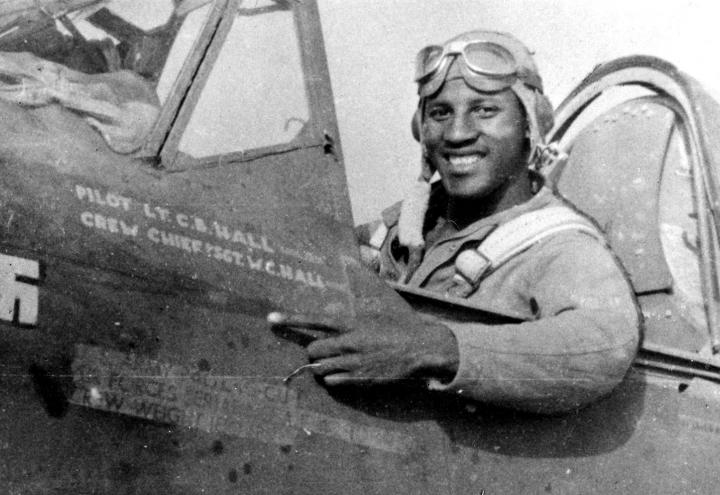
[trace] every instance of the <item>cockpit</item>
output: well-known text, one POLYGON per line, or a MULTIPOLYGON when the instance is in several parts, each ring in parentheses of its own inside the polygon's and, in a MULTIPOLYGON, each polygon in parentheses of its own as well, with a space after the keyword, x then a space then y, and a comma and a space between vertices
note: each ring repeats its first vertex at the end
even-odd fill
POLYGON ((114 152, 155 156, 169 137, 173 145, 172 162, 164 166, 175 169, 226 154, 244 154, 253 149, 286 145, 305 133, 311 108, 295 13, 289 1, 261 0, 237 4, 234 19, 221 20, 226 1, 197 0, 142 2, 138 0, 13 2, 14 7, 0 10, 0 51, 5 53, 0 61, 0 99, 33 106, 57 102, 87 117, 90 124, 101 132, 114 152), (168 135, 168 125, 178 117, 181 128, 168 135), (190 96, 193 108, 180 112, 181 103, 190 96), (127 108, 127 104, 140 102, 146 106, 127 108), (199 87, 190 92, 193 82, 199 87))

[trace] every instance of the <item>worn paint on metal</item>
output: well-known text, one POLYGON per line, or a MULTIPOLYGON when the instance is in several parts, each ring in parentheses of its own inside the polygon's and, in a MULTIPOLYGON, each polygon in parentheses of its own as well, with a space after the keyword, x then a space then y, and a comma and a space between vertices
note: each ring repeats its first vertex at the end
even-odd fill
MULTIPOLYGON (((12 322, 1 320, 0 486, 4 493, 292 493, 297 494, 566 493, 715 493, 718 403, 707 399, 717 387, 717 367, 657 351, 642 358, 642 372, 635 371, 606 399, 565 417, 533 417, 420 390, 329 391, 306 376, 285 387, 281 377, 307 359, 303 350, 268 331, 264 318, 268 311, 304 311, 350 318, 351 314, 410 311, 390 288, 358 266, 338 133, 316 2, 273 2, 294 10, 311 118, 293 143, 197 160, 177 152, 178 139, 201 96, 239 2, 215 0, 211 20, 195 44, 141 157, 114 155, 78 116, 58 107, 32 109, 0 104, 6 138, 0 147, 1 251, 5 256, 36 261, 40 273, 36 329, 17 329, 29 320, 20 314, 33 299, 16 288, 35 279, 12 271, 0 293, 14 294, 12 322), (709 375, 708 390, 682 389, 691 374, 709 375), (293 278, 275 276, 281 263, 293 266, 293 278), (661 371, 665 384, 660 388, 648 378, 661 371), (236 264, 234 251, 245 257, 245 265, 236 264)), ((654 213, 653 173, 635 169, 649 147, 643 125, 662 116, 650 106, 616 111, 595 126, 595 139, 602 139, 598 173, 611 164, 609 149, 639 159, 605 186, 589 188, 589 200, 601 210, 626 193, 633 215, 616 219, 617 238, 627 243, 626 255, 641 269, 659 243, 645 230, 654 213), (611 128, 626 136, 620 148, 610 134, 611 128)), ((709 151, 705 172, 716 178, 720 113, 715 102, 691 85, 686 115, 698 113, 709 151)), ((404 295, 425 313, 465 319, 466 308, 418 293, 404 295)), ((669 329, 678 329, 682 319, 644 296, 643 306, 669 329)), ((685 77, 651 61, 685 88, 685 77)), ((717 187, 704 189, 716 203, 717 187)), ((588 176, 580 175, 579 185, 589 184, 588 176)), ((484 322, 485 314, 466 315, 484 322)), ((652 141, 664 143, 663 133, 652 141)))
POLYGON ((180 256, 194 256, 256 272, 281 280, 294 282, 318 289, 327 288, 322 275, 317 269, 301 269, 293 266, 294 261, 287 261, 288 256, 319 267, 326 265, 322 257, 310 252, 300 252, 271 240, 267 236, 240 229, 211 218, 204 218, 188 211, 178 211, 165 206, 142 201, 102 188, 96 188, 83 184, 74 184, 75 197, 80 206, 79 219, 82 226, 95 232, 102 231, 110 234, 132 238, 135 242, 180 256))
POLYGON ((280 380, 247 376, 215 376, 195 368, 165 363, 135 354, 125 353, 78 344, 72 370, 76 389, 70 400, 73 404, 203 431, 210 433, 224 433, 243 438, 249 438, 280 445, 294 445, 298 434, 319 434, 360 446, 398 454, 407 454, 413 448, 414 440, 410 436, 376 427, 363 425, 299 407, 297 392, 280 380))

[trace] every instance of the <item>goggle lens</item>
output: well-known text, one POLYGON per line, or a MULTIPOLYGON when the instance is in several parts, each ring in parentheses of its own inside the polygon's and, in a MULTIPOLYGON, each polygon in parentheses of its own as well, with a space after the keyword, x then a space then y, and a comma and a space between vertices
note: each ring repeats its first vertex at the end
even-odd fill
POLYGON ((422 49, 418 54, 416 58, 416 69, 415 80, 418 81, 435 72, 439 67, 444 57, 443 47, 435 45, 436 46, 429 46, 422 49))
POLYGON ((442 71, 444 61, 451 55, 461 55, 468 69, 475 74, 492 78, 506 78, 517 74, 517 65, 513 56, 508 50, 498 44, 486 41, 471 41, 469 42, 455 42, 445 46, 434 45, 426 47, 419 52, 416 59, 416 68, 415 81, 423 84, 442 71))

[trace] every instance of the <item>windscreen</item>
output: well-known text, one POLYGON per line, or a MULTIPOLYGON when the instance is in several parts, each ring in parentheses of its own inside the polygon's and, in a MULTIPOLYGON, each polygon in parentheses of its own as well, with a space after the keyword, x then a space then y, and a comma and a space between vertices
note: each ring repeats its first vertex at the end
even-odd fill
POLYGON ((310 117, 310 113, 297 30, 293 11, 288 4, 266 0, 242 3, 212 70, 200 99, 195 108, 179 144, 179 150, 196 158, 266 147, 290 142, 302 131, 310 117))

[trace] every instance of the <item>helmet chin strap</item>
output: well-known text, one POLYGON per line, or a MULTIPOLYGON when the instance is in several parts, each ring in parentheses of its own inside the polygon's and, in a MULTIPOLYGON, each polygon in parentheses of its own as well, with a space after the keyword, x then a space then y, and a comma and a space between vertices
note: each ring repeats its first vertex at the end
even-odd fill
POLYGON ((425 99, 421 98, 411 124, 413 136, 420 144, 421 150, 421 171, 419 176, 410 188, 401 205, 401 210, 398 222, 398 239, 401 245, 408 247, 412 251, 419 250, 421 254, 425 244, 422 231, 430 197, 430 181, 435 171, 430 162, 422 130, 422 116, 424 112, 425 99))
POLYGON ((401 245, 407 246, 411 250, 416 249, 423 250, 425 243, 422 232, 425 218, 427 211, 431 192, 430 180, 434 172, 432 166, 430 165, 425 146, 421 138, 421 147, 422 151, 421 162, 421 174, 411 187, 401 205, 401 210, 398 222, 398 239, 401 245))
POLYGON ((430 182, 435 170, 431 163, 424 141, 422 129, 422 116, 424 109, 424 99, 422 99, 413 119, 413 134, 420 144, 421 148, 421 173, 411 187, 401 205, 401 210, 398 222, 398 240, 400 244, 408 248, 408 258, 407 271, 402 277, 404 283, 408 283, 410 278, 422 261, 424 253, 425 243, 423 232, 424 223, 430 200, 431 187, 430 182))
POLYGON ((514 82, 511 88, 520 101, 525 111, 525 115, 527 123, 527 133, 530 143, 530 150, 528 158, 528 165, 532 164, 539 147, 543 142, 543 136, 541 135, 540 128, 536 112, 536 97, 535 90, 526 86, 519 80, 514 82))

